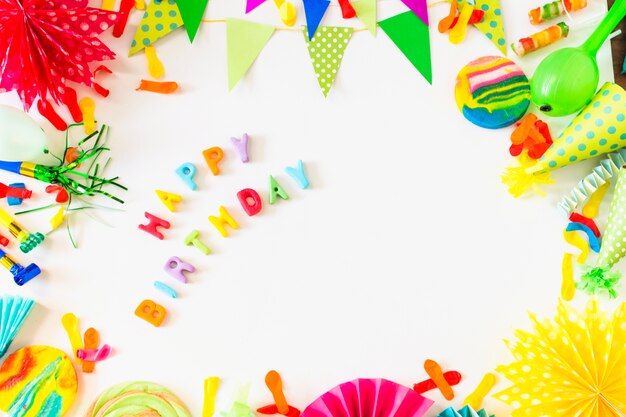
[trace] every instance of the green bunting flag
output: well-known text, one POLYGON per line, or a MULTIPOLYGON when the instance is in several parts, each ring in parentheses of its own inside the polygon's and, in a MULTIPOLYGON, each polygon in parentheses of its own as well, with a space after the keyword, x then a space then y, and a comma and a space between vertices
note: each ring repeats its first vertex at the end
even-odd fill
POLYGON ((407 58, 424 77, 432 85, 432 73, 430 49, 429 28, 424 22, 411 11, 408 11, 379 22, 381 28, 407 58))
POLYGON ((318 29, 313 39, 309 41, 307 27, 305 26, 303 32, 313 67, 320 87, 325 97, 327 96, 333 84, 342 61, 344 52, 354 30, 348 27, 341 27, 323 26, 318 29))
POLYGON ((131 45, 129 56, 131 56, 183 25, 183 21, 175 0, 165 0, 157 1, 153 0, 147 7, 142 19, 138 27, 131 45))
POLYGON ((357 16, 370 32, 374 36, 376 36, 377 22, 377 7, 376 0, 359 0, 352 3, 351 4, 355 11, 357 16))
POLYGON ((246 73, 260 53, 271 37, 275 30, 274 26, 245 21, 239 19, 227 18, 226 23, 227 53, 227 59, 229 90, 231 90, 236 84, 246 73))
POLYGON ((181 16, 189 38, 192 43, 197 33, 209 0, 176 0, 181 16))

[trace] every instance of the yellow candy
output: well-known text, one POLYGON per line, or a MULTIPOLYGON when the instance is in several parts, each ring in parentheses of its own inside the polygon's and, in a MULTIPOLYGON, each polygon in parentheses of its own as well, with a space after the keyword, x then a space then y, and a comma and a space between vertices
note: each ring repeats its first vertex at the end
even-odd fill
POLYGON ((215 408, 215 400, 220 381, 220 377, 209 377, 204 380, 204 403, 202 417, 213 417, 215 408))
POLYGON ((494 386, 496 382, 495 374, 487 373, 473 392, 464 400, 463 405, 469 405, 476 410, 480 409, 483 400, 494 386))
POLYGON ((566 242, 576 247, 581 250, 581 252, 576 261, 580 264, 583 264, 586 260, 589 254, 589 246, 587 241, 583 238, 575 231, 564 231, 564 237, 566 242))
POLYGON ((157 79, 161 78, 164 74, 164 68, 156 53, 154 46, 150 45, 145 47, 145 53, 148 63, 148 70, 151 76, 157 79))
POLYGON ((599 207, 607 191, 610 186, 610 182, 606 182, 597 189, 592 195, 587 203, 582 210, 583 215, 589 218, 595 218, 599 211, 599 207))
POLYGON ((87 135, 91 134, 96 131, 95 120, 95 102, 90 97, 86 97, 80 100, 79 105, 81 111, 83 115, 84 130, 87 135))
POLYGON ((571 301, 574 297, 576 286, 575 286, 573 270, 573 255, 569 253, 565 253, 563 257, 562 264, 562 277, 561 294, 561 298, 566 301, 571 301))
POLYGON ((182 201, 182 196, 175 194, 159 190, 155 190, 158 197, 168 209, 171 212, 175 212, 175 208, 174 203, 178 203, 182 201))
POLYGON ((85 348, 84 346, 80 331, 77 317, 71 313, 66 313, 62 318, 62 324, 64 328, 68 335, 72 349, 77 365, 79 365, 83 362, 77 357, 77 350, 85 348))
POLYGON ((50 221, 51 227, 52 225, 52 230, 56 229, 58 227, 63 223, 65 216, 65 211, 64 207, 60 207, 60 208, 56 214, 54 215, 50 221))

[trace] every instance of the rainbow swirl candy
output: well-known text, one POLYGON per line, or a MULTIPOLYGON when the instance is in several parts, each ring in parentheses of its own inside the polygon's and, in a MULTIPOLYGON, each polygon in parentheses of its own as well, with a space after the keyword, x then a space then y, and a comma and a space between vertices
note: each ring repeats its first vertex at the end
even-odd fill
POLYGON ((511 125, 524 116, 530 104, 530 87, 528 79, 520 68, 512 61, 506 58, 494 56, 488 56, 474 60, 461 69, 456 79, 455 98, 458 108, 469 121, 483 128, 496 129, 511 125))
POLYGON ((85 417, 104 417, 108 416, 141 417, 191 417, 190 413, 180 399, 161 385, 149 382, 139 381, 117 384, 104 392, 98 397, 85 414, 85 417))
POLYGON ((65 414, 73 403, 75 399, 78 384, 75 370, 73 364, 64 352, 48 346, 31 346, 19 350, 8 356, 0 368, 0 410, 7 412, 10 417, 59 417, 65 414))

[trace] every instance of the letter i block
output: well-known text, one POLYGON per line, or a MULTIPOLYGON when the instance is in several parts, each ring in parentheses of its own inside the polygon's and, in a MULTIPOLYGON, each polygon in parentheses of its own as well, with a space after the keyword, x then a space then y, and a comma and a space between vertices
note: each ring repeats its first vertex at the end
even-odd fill
POLYGON ((156 327, 159 327, 163 322, 167 314, 167 310, 162 306, 150 300, 144 300, 137 308, 135 311, 135 315, 151 324, 156 327))

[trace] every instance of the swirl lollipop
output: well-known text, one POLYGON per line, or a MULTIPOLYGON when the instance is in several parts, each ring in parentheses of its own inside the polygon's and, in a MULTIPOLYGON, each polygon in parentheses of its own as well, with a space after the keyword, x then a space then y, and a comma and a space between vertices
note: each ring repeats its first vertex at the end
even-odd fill
POLYGON ((584 107, 594 95, 598 86, 599 78, 599 73, 596 56, 599 49, 619 22, 626 16, 626 0, 617 0, 600 24, 585 43, 575 48, 564 48, 556 51, 547 56, 538 66, 531 80, 531 98, 541 111, 551 116, 563 116, 575 113, 584 107))

